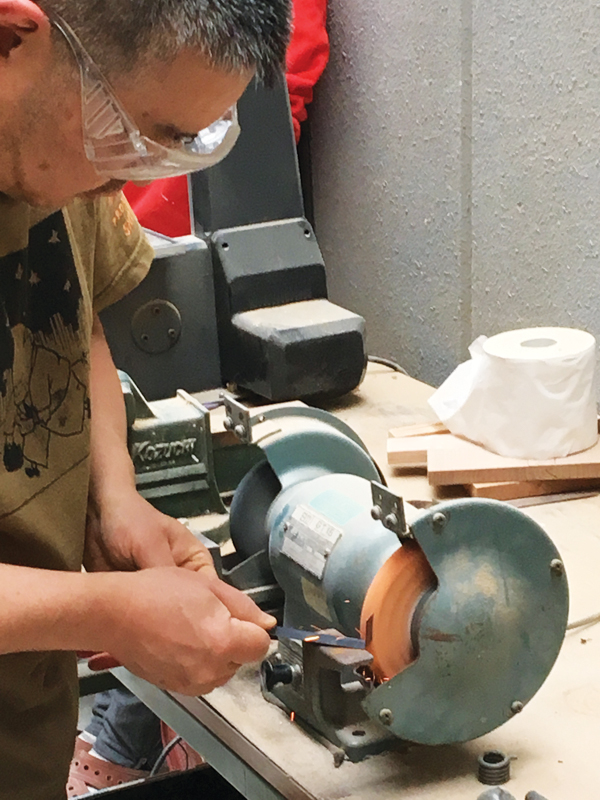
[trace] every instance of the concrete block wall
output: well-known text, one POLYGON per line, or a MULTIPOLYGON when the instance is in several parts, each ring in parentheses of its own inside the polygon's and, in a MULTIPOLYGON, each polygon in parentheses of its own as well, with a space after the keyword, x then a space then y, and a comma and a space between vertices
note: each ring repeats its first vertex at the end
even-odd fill
POLYGON ((414 376, 438 385, 467 353, 467 346, 476 335, 532 325, 561 325, 585 328, 600 337, 600 4, 546 0, 527 5, 514 1, 451 0, 441 5, 411 0, 330 0, 331 61, 319 87, 311 116, 316 226, 327 267, 331 299, 366 316, 370 352, 398 359, 414 376))

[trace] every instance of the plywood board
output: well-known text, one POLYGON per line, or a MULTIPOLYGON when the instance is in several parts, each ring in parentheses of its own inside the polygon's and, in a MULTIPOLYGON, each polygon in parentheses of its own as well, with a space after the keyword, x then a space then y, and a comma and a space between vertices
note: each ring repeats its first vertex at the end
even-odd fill
POLYGON ((443 433, 450 433, 445 424, 441 422, 431 422, 429 423, 419 423, 397 427, 389 430, 388 435, 391 438, 400 438, 427 435, 431 435, 443 433))
POLYGON ((467 490, 472 497, 487 498, 501 500, 510 500, 519 498, 532 497, 589 489, 600 489, 600 479, 590 478, 592 479, 533 481, 477 483, 467 485, 467 490))
POLYGON ((466 484, 501 481, 537 481, 600 478, 600 443, 583 452, 562 458, 539 461, 508 458, 497 455, 469 442, 456 438, 451 447, 431 449, 428 454, 428 474, 430 485, 441 485, 466 484))
POLYGON ((390 466, 405 468, 426 468, 428 463, 427 456, 428 450, 441 447, 452 446, 455 439, 450 433, 442 434, 418 436, 411 436, 400 438, 388 438, 387 443, 387 462, 390 466))

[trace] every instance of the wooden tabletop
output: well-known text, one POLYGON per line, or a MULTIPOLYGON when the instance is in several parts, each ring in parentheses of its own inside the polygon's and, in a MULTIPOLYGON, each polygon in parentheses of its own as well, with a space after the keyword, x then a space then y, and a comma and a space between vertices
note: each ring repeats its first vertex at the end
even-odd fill
MULTIPOLYGON (((275 775, 278 790, 284 797, 340 800, 476 800, 486 787, 477 782, 477 757, 486 750, 497 749, 514 756, 511 781, 503 787, 519 800, 533 789, 549 800, 593 800, 600 796, 600 763, 597 752, 600 739, 600 624, 568 633, 554 669, 541 690, 518 716, 487 736, 467 744, 438 747, 415 747, 406 754, 390 753, 373 757, 357 764, 346 762, 336 769, 330 751, 310 738, 285 713, 261 698, 256 668, 244 668, 231 682, 201 700, 194 698, 187 703, 216 711, 215 718, 238 737, 239 751, 249 751, 253 769, 263 775, 275 775)), ((384 471, 392 488, 407 500, 432 498, 425 476, 396 476, 386 464, 386 440, 388 428, 434 419, 426 401, 432 388, 380 366, 371 366, 364 384, 349 397, 328 408, 354 428, 384 471)), ((571 594, 571 620, 600 612, 600 497, 589 498, 528 508, 524 511, 541 525, 557 545, 566 565, 571 594)))

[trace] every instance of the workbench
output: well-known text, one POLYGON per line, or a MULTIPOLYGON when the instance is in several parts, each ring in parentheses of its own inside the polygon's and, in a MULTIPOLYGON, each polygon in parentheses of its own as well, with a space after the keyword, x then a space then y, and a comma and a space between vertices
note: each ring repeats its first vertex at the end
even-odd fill
MULTIPOLYGON (((596 748, 600 739, 600 625, 569 631, 555 667, 543 687, 522 712, 496 731, 466 744, 435 747, 413 747, 406 753, 389 753, 335 767, 332 752, 308 736, 285 712, 265 701, 260 694, 257 666, 244 667, 227 685, 202 698, 189 698, 162 691, 120 668, 114 672, 118 678, 205 757, 207 761, 249 800, 392 800, 475 800, 485 788, 477 780, 477 757, 487 750, 498 749, 514 757, 511 780, 503 787, 519 800, 532 788, 550 800, 593 800, 600 796, 600 766, 596 748)), ((407 501, 432 499, 432 489, 423 475, 395 475, 386 464, 386 437, 390 427, 433 420, 433 415, 426 402, 432 388, 382 366, 370 365, 365 381, 355 392, 326 407, 356 430, 384 472, 391 488, 407 501)), ((524 509, 553 539, 565 561, 571 592, 570 619, 578 619, 600 611, 600 496, 559 503, 549 503, 524 509)))

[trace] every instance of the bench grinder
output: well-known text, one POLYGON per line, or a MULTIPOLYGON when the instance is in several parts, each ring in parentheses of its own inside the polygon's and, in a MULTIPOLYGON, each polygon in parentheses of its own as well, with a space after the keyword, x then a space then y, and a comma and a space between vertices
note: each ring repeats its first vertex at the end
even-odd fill
POLYGON ((339 748, 352 760, 406 743, 437 744, 467 741, 495 729, 523 709, 545 680, 559 652, 568 619, 568 586, 560 555, 544 531, 521 511, 496 501, 476 499, 450 500, 420 511, 383 487, 378 469, 354 431, 332 415, 301 405, 279 406, 254 414, 228 397, 226 426, 262 449, 266 459, 252 468, 236 489, 229 523, 241 566, 264 559, 284 596, 283 621, 277 648, 261 666, 263 694, 289 712, 312 733, 339 748))

